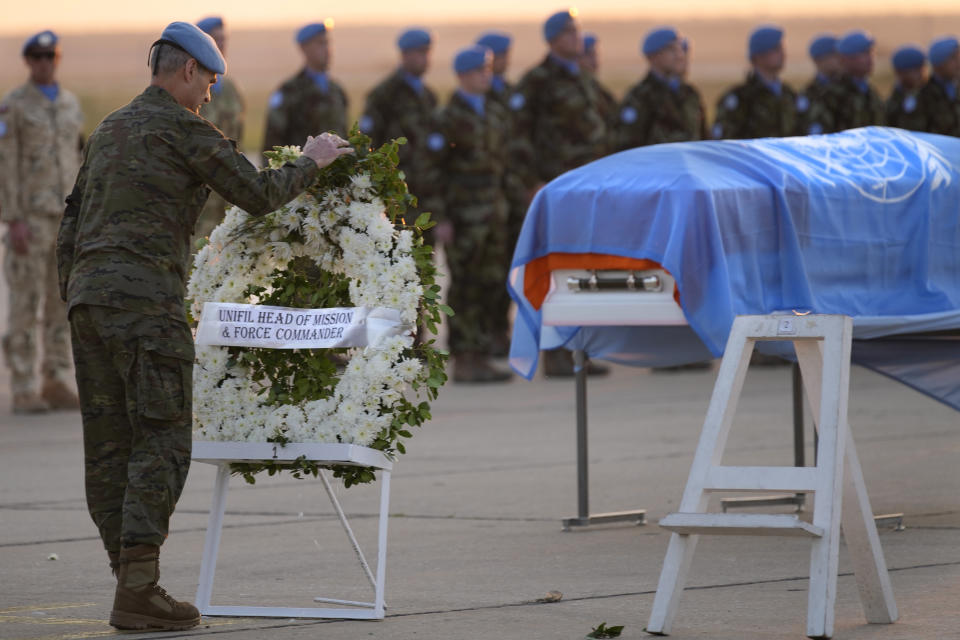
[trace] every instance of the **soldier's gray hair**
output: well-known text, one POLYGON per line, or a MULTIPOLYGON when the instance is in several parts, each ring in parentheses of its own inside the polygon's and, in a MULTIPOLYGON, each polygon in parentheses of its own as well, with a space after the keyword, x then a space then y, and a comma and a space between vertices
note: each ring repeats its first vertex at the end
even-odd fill
POLYGON ((185 51, 176 47, 162 43, 158 43, 151 52, 150 67, 154 76, 170 73, 176 71, 185 65, 192 57, 192 56, 185 51))

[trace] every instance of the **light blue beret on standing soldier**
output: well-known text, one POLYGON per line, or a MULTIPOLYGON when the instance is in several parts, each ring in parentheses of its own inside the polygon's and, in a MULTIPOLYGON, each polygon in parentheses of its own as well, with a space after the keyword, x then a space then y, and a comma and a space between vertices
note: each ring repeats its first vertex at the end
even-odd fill
POLYGON ((507 34, 500 32, 487 32, 480 37, 476 42, 477 45, 485 46, 491 50, 494 55, 500 55, 505 53, 510 49, 512 42, 512 38, 507 34))
POLYGON ((295 40, 298 44, 302 44, 308 41, 314 37, 321 34, 326 33, 327 29, 325 23, 310 23, 300 28, 295 35, 295 40))
POLYGON ((481 45, 475 45, 461 50, 455 55, 453 67, 456 74, 461 74, 481 68, 490 60, 492 53, 489 48, 481 45))
POLYGON ((422 48, 431 46, 432 40, 429 32, 423 29, 415 28, 404 31, 398 38, 397 45, 400 50, 404 51, 422 48))
POLYGON ((208 35, 215 29, 224 27, 224 23, 222 17, 218 16, 210 16, 199 20, 195 25, 208 35))
POLYGON ((781 45, 784 33, 782 29, 771 25, 759 27, 752 32, 749 38, 748 49, 748 57, 752 58, 772 50, 781 45))
POLYGON ((816 60, 824 56, 833 54, 837 52, 837 46, 838 40, 836 36, 829 34, 824 34, 814 38, 810 43, 808 51, 811 59, 816 60))
POLYGON ((158 44, 166 44, 181 49, 197 60, 199 64, 213 73, 222 74, 226 73, 226 62, 212 37, 193 24, 178 21, 170 24, 164 29, 159 40, 155 41, 151 49, 158 44))
POLYGON ((574 21, 575 15, 570 9, 552 14, 544 23, 543 28, 544 38, 548 43, 554 40, 570 23, 574 21))
POLYGON ((648 57, 654 55, 679 38, 676 30, 670 27, 662 27, 649 32, 643 41, 641 49, 643 54, 648 57))
POLYGON ((926 61, 926 54, 919 48, 912 45, 907 45, 897 49, 892 56, 891 62, 895 71, 903 71, 920 67, 923 67, 926 61))
POLYGON ((930 46, 929 57, 931 65, 935 67, 948 60, 960 47, 960 42, 954 37, 945 37, 934 41, 930 46))
POLYGON ((844 35, 837 43, 837 52, 845 56, 851 56, 866 52, 873 47, 875 40, 868 34, 861 30, 854 30, 844 35))
POLYGON ((22 50, 22 55, 26 55, 31 48, 40 47, 44 48, 56 46, 59 40, 58 36, 52 31, 48 30, 44 30, 32 36, 25 41, 22 50))

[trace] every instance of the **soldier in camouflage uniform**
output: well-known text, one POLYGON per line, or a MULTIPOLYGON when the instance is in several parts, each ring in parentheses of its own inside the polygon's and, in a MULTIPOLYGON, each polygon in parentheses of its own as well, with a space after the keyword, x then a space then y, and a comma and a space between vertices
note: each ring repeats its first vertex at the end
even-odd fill
POLYGON ((508 204, 505 191, 505 178, 510 130, 507 111, 500 103, 487 97, 492 74, 490 49, 478 45, 458 52, 454 61, 459 87, 445 107, 437 113, 436 125, 426 139, 430 184, 439 187, 423 203, 449 230, 450 242, 445 244, 450 283, 447 300, 457 313, 450 319, 449 347, 454 360, 454 382, 495 382, 508 379, 511 375, 494 367, 490 361, 494 332, 501 329, 494 315, 503 312, 489 303, 506 285, 507 226, 508 204))
POLYGON ((596 91, 600 98, 601 113, 606 121, 610 137, 609 146, 612 150, 614 144, 613 133, 618 117, 618 102, 612 93, 598 80, 599 64, 598 39, 595 34, 588 33, 583 35, 583 50, 579 62, 581 69, 590 75, 596 91))
POLYGON ((428 188, 423 175, 426 166, 425 157, 425 139, 430 129, 433 115, 438 103, 434 91, 425 85, 422 78, 428 69, 432 39, 427 31, 420 29, 409 29, 399 36, 397 43, 401 56, 400 67, 374 88, 367 97, 363 114, 360 120, 360 129, 371 137, 374 145, 378 146, 396 138, 405 137, 408 145, 401 148, 399 167, 405 174, 409 190, 415 196, 419 196, 428 188))
MULTIPOLYGON (((513 91, 513 85, 506 78, 512 42, 511 36, 501 32, 492 31, 484 33, 476 42, 477 45, 486 47, 492 51, 492 75, 487 98, 498 103, 505 113, 507 130, 512 131, 512 120, 508 103, 513 91)), ((519 234, 526 211, 526 194, 522 184, 513 173, 508 171, 506 175, 504 188, 508 202, 508 218, 506 224, 503 274, 508 273, 513 251, 519 234)), ((490 314, 492 325, 490 353, 493 357, 504 357, 508 355, 510 326, 509 315, 511 300, 505 284, 491 290, 490 314)))
POLYGON ((898 80, 886 104, 886 126, 918 131, 923 130, 924 123, 921 113, 918 109, 918 94, 926 82, 926 56, 922 50, 913 46, 904 46, 895 51, 892 57, 892 65, 898 80))
POLYGON ((3 342, 5 358, 10 369, 14 413, 32 413, 55 409, 75 409, 79 407, 76 395, 68 386, 70 374, 69 335, 65 309, 57 294, 55 247, 56 232, 65 199, 77 174, 80 163, 82 113, 75 95, 56 84, 56 72, 61 55, 57 35, 45 30, 27 40, 22 52, 30 73, 29 81, 6 95, 0 102, 0 218, 8 224, 4 269, 9 289, 8 330, 3 342), (37 375, 37 325, 41 317, 43 357, 41 362, 42 384, 38 394, 37 375))
POLYGON ((263 147, 264 151, 272 150, 274 146, 299 145, 308 135, 328 131, 342 136, 348 133, 347 113, 348 103, 346 93, 340 85, 329 77, 328 71, 330 59, 330 32, 324 23, 311 23, 299 29, 295 37, 304 57, 304 67, 295 75, 283 83, 269 98, 267 121, 263 147))
MULTIPOLYGON (((236 83, 229 76, 221 75, 211 90, 211 101, 201 107, 200 114, 214 125, 229 139, 236 141, 238 145, 242 142, 245 112, 245 101, 236 83)), ((208 237, 215 227, 222 222, 228 203, 218 193, 211 193, 200 215, 193 236, 200 239, 208 237)), ((222 54, 226 57, 226 35, 224 23, 221 17, 211 16, 197 22, 198 27, 213 38, 222 54)))
POLYGON ((226 66, 213 40, 192 24, 177 22, 168 26, 151 50, 152 84, 131 102, 105 118, 91 136, 59 229, 57 248, 60 294, 67 303, 82 407, 87 503, 119 580, 110 623, 119 629, 186 629, 200 622, 196 607, 173 599, 157 586, 159 547, 167 537, 169 520, 183 487, 191 459, 193 342, 184 303, 190 233, 211 188, 254 215, 262 215, 291 200, 316 178, 319 168, 351 149, 339 148, 347 142, 326 134, 305 144, 304 156, 280 169, 258 172, 214 126, 198 115, 199 105, 209 99, 209 88, 226 66))
POLYGON ((960 97, 958 97, 958 81, 960 81, 960 47, 955 37, 944 37, 932 43, 929 52, 929 56, 933 72, 918 96, 919 111, 923 121, 921 130, 944 135, 960 136, 960 97))
POLYGON ((821 34, 812 40, 808 49, 809 54, 817 70, 814 77, 797 98, 797 124, 796 135, 808 135, 822 133, 818 125, 813 126, 810 120, 811 106, 822 103, 824 94, 829 86, 838 79, 841 73, 841 59, 837 49, 838 38, 831 34, 821 34))
POLYGON ((716 117, 712 132, 714 139, 744 139, 768 137, 783 137, 793 135, 797 127, 797 97, 792 89, 779 78, 785 62, 783 42, 783 30, 774 26, 764 26, 754 30, 749 39, 748 51, 752 69, 745 82, 726 92, 718 101, 716 117))
MULTIPOLYGON (((544 35, 550 50, 545 59, 522 77, 509 101, 514 121, 514 134, 510 144, 511 168, 526 192, 526 206, 543 185, 563 173, 604 156, 608 151, 609 131, 602 112, 601 98, 588 74, 581 73, 578 62, 582 47, 578 24, 570 10, 553 14, 544 24, 544 35)), ((573 367, 569 352, 561 349, 544 353, 545 369, 548 375, 573 375, 573 367)), ((603 373, 604 368, 591 364, 591 373, 603 373)))
POLYGON ((885 103, 870 84, 868 79, 873 69, 874 59, 874 39, 860 30, 847 33, 837 44, 837 50, 841 57, 843 74, 837 81, 829 84, 820 100, 811 104, 809 112, 810 131, 814 133, 831 133, 859 127, 885 124, 885 103))
POLYGON ((617 150, 662 143, 700 140, 706 137, 706 126, 702 101, 698 92, 691 86, 683 82, 681 75, 686 61, 680 38, 674 29, 667 27, 648 32, 640 49, 646 57, 650 68, 645 78, 628 91, 619 107, 617 124, 614 137, 617 150))

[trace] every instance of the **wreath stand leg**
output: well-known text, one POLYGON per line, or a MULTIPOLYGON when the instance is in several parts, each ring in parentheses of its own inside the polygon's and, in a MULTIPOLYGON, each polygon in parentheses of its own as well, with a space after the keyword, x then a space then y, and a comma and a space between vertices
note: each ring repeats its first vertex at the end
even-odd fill
MULTIPOLYGON (((391 470, 389 462, 379 466, 380 498, 378 525, 378 548, 376 574, 372 572, 341 506, 324 472, 320 472, 319 477, 360 564, 374 591, 374 602, 367 602, 315 597, 314 602, 330 604, 354 608, 241 606, 215 606, 210 604, 229 486, 231 462, 249 461, 254 458, 241 458, 210 453, 218 448, 236 447, 238 443, 194 443, 194 460, 215 464, 217 470, 210 513, 202 555, 198 588, 195 603, 201 614, 208 616, 369 619, 383 619, 386 607, 384 603, 387 532, 391 470)), ((343 459, 333 460, 314 460, 321 463, 342 463, 343 459)))

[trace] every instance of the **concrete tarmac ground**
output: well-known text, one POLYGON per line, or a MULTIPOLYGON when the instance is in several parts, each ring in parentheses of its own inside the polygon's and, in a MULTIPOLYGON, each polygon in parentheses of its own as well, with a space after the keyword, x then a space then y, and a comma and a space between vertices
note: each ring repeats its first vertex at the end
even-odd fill
MULTIPOLYGON (((416 434, 393 476, 387 571, 387 618, 381 621, 208 618, 195 630, 162 634, 165 639, 209 635, 227 639, 316 638, 579 640, 600 622, 625 626, 622 638, 643 638, 668 537, 655 522, 675 508, 686 480, 716 371, 661 373, 615 366, 610 377, 590 380, 591 505, 594 512, 647 508, 651 525, 609 525, 562 533, 559 519, 576 515, 573 385, 570 380, 518 380, 494 386, 449 385, 435 405, 434 420, 416 434), (564 594, 559 602, 539 603, 550 590, 564 594)), ((903 510, 907 529, 880 533, 902 619, 893 625, 866 625, 845 551, 841 553, 835 637, 842 639, 960 639, 960 426, 956 413, 898 384, 858 368, 851 382, 850 418, 875 514, 903 510)), ((65 640, 115 635, 106 622, 112 603, 112 575, 84 503, 80 419, 76 412, 14 418, 5 409, 0 417, 0 638, 65 640)), ((315 594, 358 601, 373 598, 319 482, 282 477, 260 479, 254 487, 232 480, 213 603, 312 607, 315 594)), ((673 631, 673 638, 752 639, 803 638, 805 628, 809 543, 800 539, 715 537, 701 539, 673 631)), ((724 462, 775 465, 792 463, 789 368, 750 370, 724 462)), ((194 597, 214 474, 211 466, 195 463, 161 555, 162 584, 178 598, 194 597)), ((369 557, 375 558, 377 487, 341 488, 337 490, 369 557)), ((125 638, 151 637, 156 634, 126 633, 125 638)))

